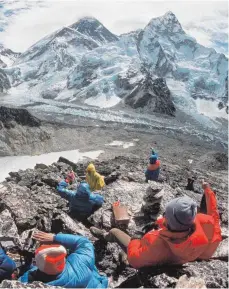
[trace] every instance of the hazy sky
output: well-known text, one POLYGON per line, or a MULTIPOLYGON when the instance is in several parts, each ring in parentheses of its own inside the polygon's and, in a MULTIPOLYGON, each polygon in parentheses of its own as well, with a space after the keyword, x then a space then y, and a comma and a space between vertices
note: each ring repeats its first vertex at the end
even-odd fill
POLYGON ((40 39, 46 35, 62 27, 73 23, 83 16, 93 16, 99 20, 111 31, 116 34, 120 34, 144 27, 153 18, 162 15, 170 10, 174 13, 187 33, 196 38, 198 42, 206 46, 216 48, 217 51, 227 54, 228 36, 228 1, 169 1, 137 0, 133 1, 129 0, 118 1, 110 0, 102 1, 90 0, 78 0, 70 1, 64 0, 54 1, 50 0, 38 1, 25 1, 7 0, 5 1, 0 1, 0 26, 4 27, 4 31, 0 35, 0 42, 2 42, 8 47, 16 51, 23 51, 40 39))

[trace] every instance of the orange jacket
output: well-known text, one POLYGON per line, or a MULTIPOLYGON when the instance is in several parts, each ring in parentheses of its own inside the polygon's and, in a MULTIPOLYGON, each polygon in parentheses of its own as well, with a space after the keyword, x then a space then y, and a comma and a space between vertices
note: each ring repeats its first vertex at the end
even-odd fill
POLYGON ((160 229, 155 231, 151 231, 145 235, 141 240, 132 240, 128 246, 128 261, 134 268, 138 268, 148 266, 166 264, 182 264, 199 259, 209 259, 214 253, 222 239, 216 198, 214 193, 210 188, 206 188, 205 192, 207 208, 207 215, 199 213, 195 219, 195 231, 191 234, 187 232, 170 232, 163 224, 163 219, 158 220, 158 222, 160 229))

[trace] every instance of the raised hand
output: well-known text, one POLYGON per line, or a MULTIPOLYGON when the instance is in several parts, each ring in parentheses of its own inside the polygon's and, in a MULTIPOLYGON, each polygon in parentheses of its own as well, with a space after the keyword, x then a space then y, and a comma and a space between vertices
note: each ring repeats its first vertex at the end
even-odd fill
POLYGON ((55 240, 54 239, 55 234, 42 232, 43 231, 37 231, 36 233, 35 231, 32 237, 34 239, 42 243, 51 243, 55 240))

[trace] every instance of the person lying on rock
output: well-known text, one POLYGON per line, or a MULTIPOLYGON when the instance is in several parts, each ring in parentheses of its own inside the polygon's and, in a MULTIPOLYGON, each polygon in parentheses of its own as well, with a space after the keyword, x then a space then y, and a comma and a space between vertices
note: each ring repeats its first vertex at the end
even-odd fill
POLYGON ((152 148, 152 154, 149 159, 149 164, 146 171, 145 172, 146 182, 148 182, 148 180, 157 181, 159 176, 160 170, 160 160, 158 160, 158 154, 152 148))
POLYGON ((16 264, 15 263, 5 252, 1 247, 0 250, 0 282, 1 282, 6 279, 11 279, 11 276, 13 272, 14 272, 16 268, 16 264))
POLYGON ((203 186, 207 207, 207 215, 199 213, 197 215, 197 205, 192 199, 187 196, 174 199, 167 204, 165 211, 164 218, 158 219, 156 222, 159 227, 159 230, 153 230, 144 235, 142 239, 133 239, 125 233, 118 229, 111 229, 109 233, 105 233, 95 227, 91 227, 91 232, 97 237, 103 238, 109 242, 117 242, 127 253, 127 257, 129 264, 135 268, 166 264, 175 264, 179 265, 199 259, 206 260, 212 257, 222 239, 219 221, 219 214, 217 208, 217 201, 214 193, 208 184, 203 181, 203 186))
POLYGON ((86 182, 89 184, 91 191, 95 191, 100 190, 105 186, 104 177, 100 175, 100 174, 96 172, 95 166, 91 163, 92 164, 89 164, 86 170, 86 182))
POLYGON ((101 276, 98 271, 95 265, 94 245, 85 237, 77 235, 65 234, 60 233, 56 235, 39 231, 33 234, 33 238, 43 244, 35 251, 35 258, 36 266, 33 266, 25 273, 18 280, 23 283, 30 283, 34 281, 40 281, 51 286, 59 286, 67 288, 107 288, 108 284, 108 280, 106 276, 101 276))
POLYGON ((86 218, 90 216, 95 210, 102 206, 104 199, 102 195, 96 193, 96 194, 91 192, 89 185, 85 182, 81 182, 77 187, 76 191, 69 190, 67 189, 68 185, 69 184, 64 181, 60 181, 57 187, 57 190, 61 196, 69 201, 69 205, 71 214, 73 217, 80 218, 86 218))

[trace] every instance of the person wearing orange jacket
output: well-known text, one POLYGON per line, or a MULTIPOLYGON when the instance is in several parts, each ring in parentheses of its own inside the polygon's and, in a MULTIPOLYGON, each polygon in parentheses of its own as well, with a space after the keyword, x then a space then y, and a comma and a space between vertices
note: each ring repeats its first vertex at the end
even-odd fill
MULTIPOLYGON (((167 204, 164 217, 157 220, 158 230, 153 230, 144 235, 142 239, 133 239, 125 233, 116 228, 112 229, 108 234, 103 234, 104 239, 111 242, 117 242, 127 254, 127 258, 130 265, 135 268, 166 264, 182 264, 199 259, 206 260, 212 257, 222 239, 219 218, 219 214, 217 208, 217 201, 214 193, 208 184, 203 182, 202 186, 205 194, 207 207, 207 214, 197 213, 197 204, 190 198, 186 196, 174 199, 167 204)), ((92 226, 91 232, 98 236, 100 231, 96 228, 92 226)))

